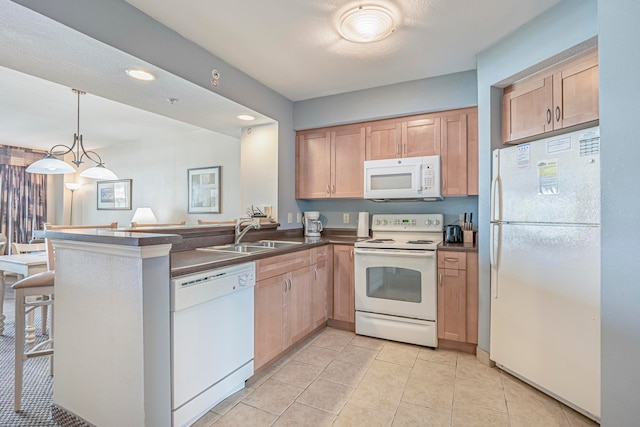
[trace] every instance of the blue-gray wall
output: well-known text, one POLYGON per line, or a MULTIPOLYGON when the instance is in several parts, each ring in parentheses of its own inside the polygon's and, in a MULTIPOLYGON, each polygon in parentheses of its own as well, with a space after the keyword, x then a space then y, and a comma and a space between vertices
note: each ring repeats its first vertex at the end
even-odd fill
POLYGON ((495 148, 501 148, 501 90, 495 86, 502 87, 520 77, 573 54, 575 45, 586 44, 597 35, 597 15, 596 0, 564 0, 556 6, 518 29, 504 39, 479 54, 477 60, 479 131, 479 194, 478 198, 479 220, 479 345, 483 350, 489 351, 490 315, 490 275, 489 242, 491 164, 491 151, 495 148))
MULTIPOLYGON (((71 0, 42 1, 38 0, 13 0, 13 1, 98 40, 170 72, 204 88, 268 116, 278 122, 278 155, 279 159, 278 178, 278 211, 281 217, 287 212, 297 212, 294 194, 295 152, 295 134, 293 130, 293 103, 284 97, 159 23, 122 0, 97 1, 71 0), (215 91, 210 84, 211 72, 214 67, 220 71, 225 81, 215 91)), ((283 222, 285 228, 290 226, 283 222)))
POLYGON ((640 257, 640 228, 634 225, 635 213, 640 210, 640 179, 638 171, 640 152, 637 129, 640 97, 640 57, 637 45, 640 38, 640 3, 636 0, 599 0, 598 7, 600 97, 600 117, 602 148, 601 158, 602 162, 602 294, 601 304, 602 330, 602 426, 636 426, 640 424, 640 369, 638 365, 640 357, 640 275, 638 268, 640 257))
MULTIPOLYGON (((473 70, 452 74, 330 96, 294 102, 294 129, 300 130, 387 118, 468 107, 477 105, 476 72, 473 70)), ((472 212, 477 219, 477 197, 451 197, 439 202, 398 202, 378 203, 362 200, 298 200, 298 206, 301 211, 320 211, 324 227, 339 228, 357 228, 357 212, 362 211, 373 213, 444 213, 446 224, 455 221, 460 213, 472 212), (343 223, 343 213, 350 213, 350 220, 348 224, 343 223)))

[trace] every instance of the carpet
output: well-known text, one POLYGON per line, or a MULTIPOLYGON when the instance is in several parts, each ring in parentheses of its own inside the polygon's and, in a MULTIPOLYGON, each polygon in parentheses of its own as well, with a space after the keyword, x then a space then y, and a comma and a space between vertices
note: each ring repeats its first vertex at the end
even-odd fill
MULTIPOLYGON (((7 284, 4 306, 5 323, 4 328, 4 334, 0 336, 0 427, 29 427, 56 426, 51 417, 51 409, 53 386, 53 378, 49 374, 49 357, 34 358, 26 361, 24 367, 22 401, 22 410, 16 413, 13 408, 14 390, 14 358, 15 344, 14 335, 15 331, 14 312, 15 308, 12 288, 7 284)), ((35 317, 36 327, 36 343, 46 340, 46 336, 41 335, 41 310, 37 309, 35 317)))

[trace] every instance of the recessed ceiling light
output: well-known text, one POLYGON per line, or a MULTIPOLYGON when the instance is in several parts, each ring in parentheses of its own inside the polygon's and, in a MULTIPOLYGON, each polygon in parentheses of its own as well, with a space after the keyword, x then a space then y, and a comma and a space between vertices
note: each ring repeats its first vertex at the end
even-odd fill
POLYGON ((392 13, 388 10, 379 6, 362 6, 348 11, 341 16, 339 29, 342 37, 350 41, 362 43, 374 42, 383 39, 392 33, 395 29, 395 24, 392 13))
POLYGON ((126 74, 131 77, 138 80, 148 81, 155 80, 155 76, 150 72, 144 70, 136 69, 126 69, 126 74))
POLYGON ((242 114, 237 116, 238 119, 246 121, 250 121, 255 120, 255 117, 251 115, 246 114, 242 114))

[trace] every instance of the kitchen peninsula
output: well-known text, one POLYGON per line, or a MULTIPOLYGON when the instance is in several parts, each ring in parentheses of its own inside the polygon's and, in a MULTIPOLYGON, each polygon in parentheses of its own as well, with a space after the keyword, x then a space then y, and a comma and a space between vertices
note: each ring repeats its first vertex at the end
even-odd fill
POLYGON ((172 401, 171 367, 170 282, 172 277, 223 266, 327 245, 328 239, 301 239, 300 230, 277 231, 274 225, 271 229, 250 231, 251 240, 263 238, 295 240, 301 243, 280 249, 270 249, 254 255, 198 251, 194 248, 233 242, 233 226, 196 226, 166 227, 139 232, 119 230, 64 230, 40 232, 54 243, 56 261, 55 344, 55 381, 52 415, 59 425, 71 425, 71 420, 103 426, 135 425, 140 426, 170 426, 172 401))

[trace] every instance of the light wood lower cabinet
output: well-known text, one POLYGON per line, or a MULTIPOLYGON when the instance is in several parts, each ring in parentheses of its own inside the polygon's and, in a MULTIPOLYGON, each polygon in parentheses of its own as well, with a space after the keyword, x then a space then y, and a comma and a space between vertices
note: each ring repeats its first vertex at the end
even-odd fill
POLYGON ((283 350, 283 323, 284 277, 280 276, 277 276, 257 281, 254 291, 254 368, 257 369, 280 354, 283 350))
POLYGON ((256 272, 257 280, 254 292, 254 369, 258 369, 304 338, 316 328, 327 321, 327 311, 328 290, 331 285, 329 271, 331 263, 327 256, 329 250, 327 246, 267 258, 256 261, 256 272))
POLYGON ((437 292, 438 296, 437 317, 438 338, 454 341, 477 344, 477 335, 478 321, 477 317, 478 293, 478 276, 477 253, 470 252, 444 251, 438 250, 438 281, 437 292))
POLYGON ((333 287, 334 293, 333 297, 334 301, 333 308, 333 320, 355 323, 354 271, 353 246, 349 245, 333 245, 334 259, 334 276, 333 287))

